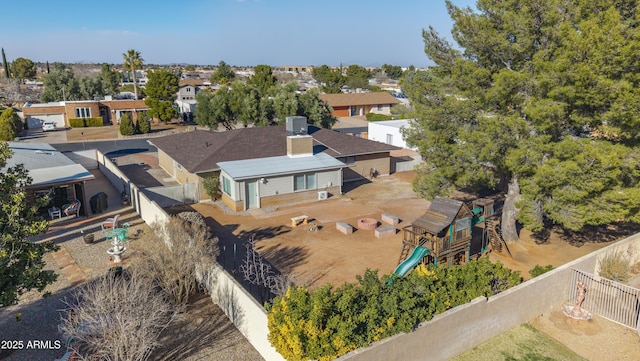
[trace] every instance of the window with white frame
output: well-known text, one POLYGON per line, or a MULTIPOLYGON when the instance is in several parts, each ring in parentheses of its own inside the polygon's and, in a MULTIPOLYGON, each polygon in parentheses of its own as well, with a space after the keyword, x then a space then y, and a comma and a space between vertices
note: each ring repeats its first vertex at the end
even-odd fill
POLYGON ((379 104, 377 106, 377 110, 380 111, 384 110, 383 109, 383 105, 379 104))
POLYGON ((75 108, 76 119, 77 118, 87 118, 91 117, 91 109, 87 107, 77 107, 79 108, 75 108))
POLYGON ((315 189, 317 188, 316 175, 315 173, 308 173, 306 174, 294 175, 294 191, 299 191, 304 190, 315 189))
POLYGON ((231 196, 231 184, 230 180, 226 177, 222 176, 222 178, 223 192, 228 195, 231 196))

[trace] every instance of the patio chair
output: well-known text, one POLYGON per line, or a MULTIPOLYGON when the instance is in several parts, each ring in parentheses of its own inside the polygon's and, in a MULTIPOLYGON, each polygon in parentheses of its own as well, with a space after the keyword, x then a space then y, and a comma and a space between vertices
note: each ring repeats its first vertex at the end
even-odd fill
POLYGON ((65 216, 69 216, 75 214, 78 218, 80 210, 81 206, 81 202, 76 199, 71 202, 71 203, 67 204, 64 204, 61 208, 62 212, 65 216))
POLYGON ((118 220, 120 216, 120 214, 118 214, 113 217, 105 219, 101 224, 102 233, 103 232, 105 232, 105 228, 111 228, 111 230, 118 228, 118 220))

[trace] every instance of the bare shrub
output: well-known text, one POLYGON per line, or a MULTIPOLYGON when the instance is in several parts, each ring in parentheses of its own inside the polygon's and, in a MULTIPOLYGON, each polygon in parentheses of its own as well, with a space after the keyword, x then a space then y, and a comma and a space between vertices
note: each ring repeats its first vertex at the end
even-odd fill
POLYGON ((622 282, 626 282, 629 278, 629 273, 630 269, 629 260, 622 254, 618 252, 613 252, 605 255, 600 261, 600 268, 599 275, 605 278, 622 282))
POLYGON ((209 230, 201 217, 187 216, 188 220, 181 217, 172 217, 169 222, 165 225, 160 233, 165 237, 169 247, 155 252, 143 252, 139 266, 167 293, 171 303, 175 305, 186 304, 190 295, 194 294, 199 289, 198 272, 204 266, 213 264, 219 252, 217 237, 209 238, 209 230))
POLYGON ((256 251, 255 244, 256 241, 252 236, 246 245, 247 250, 245 258, 240 266, 244 279, 252 285, 257 286, 262 302, 263 302, 269 299, 270 288, 274 273, 271 265, 256 251))
POLYGON ((290 287, 295 285, 295 279, 296 279, 295 275, 281 274, 273 275, 270 280, 269 285, 271 292, 276 296, 284 296, 289 288, 290 287))
POLYGON ((109 275, 94 281, 80 288, 74 293, 73 300, 67 302, 68 310, 63 316, 59 328, 65 337, 72 340, 79 349, 80 357, 86 360, 146 360, 156 346, 159 335, 169 324, 179 310, 173 307, 149 277, 134 270, 129 277, 109 275))

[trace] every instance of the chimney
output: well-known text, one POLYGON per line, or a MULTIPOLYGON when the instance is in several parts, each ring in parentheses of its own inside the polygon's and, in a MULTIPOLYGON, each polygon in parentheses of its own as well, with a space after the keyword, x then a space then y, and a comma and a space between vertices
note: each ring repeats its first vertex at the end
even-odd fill
POLYGON ((309 135, 291 135, 287 137, 287 155, 292 158, 298 157, 313 156, 313 137, 309 135))

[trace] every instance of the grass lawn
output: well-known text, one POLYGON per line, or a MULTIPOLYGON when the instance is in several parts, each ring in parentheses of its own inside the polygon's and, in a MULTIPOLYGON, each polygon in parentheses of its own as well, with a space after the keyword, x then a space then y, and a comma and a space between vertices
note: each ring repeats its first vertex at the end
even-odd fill
POLYGON ((546 361, 559 360, 571 361, 586 360, 561 344, 538 331, 530 325, 525 323, 499 335, 480 345, 452 359, 455 361, 488 360, 500 360, 513 361, 517 360, 528 361, 546 361))

